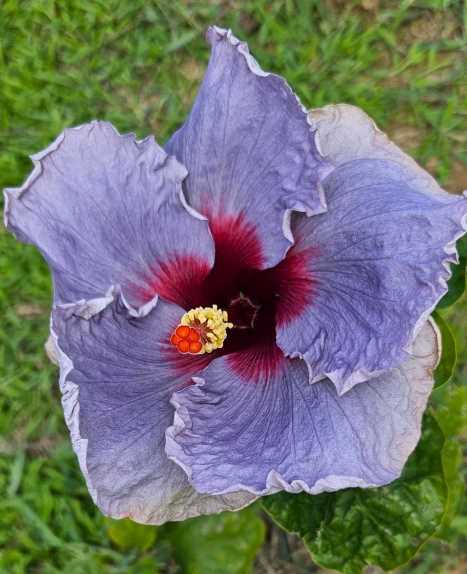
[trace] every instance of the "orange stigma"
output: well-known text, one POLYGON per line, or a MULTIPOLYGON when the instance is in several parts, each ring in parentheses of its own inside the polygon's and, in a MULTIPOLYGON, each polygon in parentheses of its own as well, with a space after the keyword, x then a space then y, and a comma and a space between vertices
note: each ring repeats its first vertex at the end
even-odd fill
POLYGON ((189 353, 196 354, 200 352, 202 348, 201 338, 200 334, 196 329, 183 325, 177 327, 170 340, 173 345, 182 353, 189 353))

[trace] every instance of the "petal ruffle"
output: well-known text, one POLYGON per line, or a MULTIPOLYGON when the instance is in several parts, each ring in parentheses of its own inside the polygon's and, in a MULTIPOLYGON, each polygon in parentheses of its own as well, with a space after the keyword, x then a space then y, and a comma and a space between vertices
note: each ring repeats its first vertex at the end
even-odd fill
POLYGON ((132 134, 121 136, 110 123, 95 121, 76 128, 66 129, 50 147, 32 157, 36 167, 22 188, 5 190, 6 202, 5 217, 7 226, 20 240, 37 245, 53 270, 56 302, 67 302, 104 295, 112 284, 121 284, 129 298, 137 304, 162 291, 168 262, 183 269, 182 278, 189 285, 193 275, 206 274, 213 263, 214 255, 212 239, 207 222, 185 204, 180 183, 186 175, 186 169, 159 147, 152 136, 137 142, 132 134))
POLYGON ((156 524, 171 520, 180 520, 201 514, 239 509, 255 499, 250 493, 235 493, 228 496, 214 497, 196 493, 189 484, 183 471, 166 457, 164 432, 173 419, 173 409, 169 401, 171 393, 189 383, 192 375, 205 365, 204 359, 191 357, 188 361, 170 346, 169 337, 184 311, 174 304, 153 300, 137 311, 128 306, 122 298, 110 295, 105 298, 58 307, 53 314, 53 333, 60 364, 60 382, 66 421, 70 429, 73 445, 92 497, 103 513, 115 518, 129 517, 138 522, 156 524))
POLYGON ((328 380, 309 385, 305 363, 299 359, 287 360, 283 371, 256 384, 245 382, 232 370, 228 356, 215 360, 203 373, 197 384, 175 393, 172 399, 176 412, 173 426, 168 429, 166 449, 170 457, 183 468, 197 491, 212 494, 223 494, 243 489, 260 496, 282 490, 293 492, 305 491, 312 494, 350 487, 367 487, 385 485, 398 477, 407 459, 419 440, 422 416, 433 384, 432 373, 439 356, 439 336, 432 323, 427 322, 416 339, 412 356, 402 365, 363 385, 358 385, 343 396, 338 395, 334 385, 328 380))
POLYGON ((317 149, 314 139, 314 129, 298 99, 286 82, 277 75, 265 73, 249 53, 247 45, 241 42, 229 31, 211 26, 207 35, 212 51, 207 71, 199 93, 187 122, 172 136, 165 148, 187 167, 189 174, 184 183, 189 204, 208 217, 215 237, 227 227, 235 227, 239 235, 246 235, 236 240, 252 250, 259 244, 261 248, 259 267, 264 268, 275 265, 282 259, 292 240, 289 226, 290 210, 305 211, 308 215, 324 211, 324 202, 319 185, 319 178, 327 168, 317 149))
POLYGON ((303 357, 308 363, 312 380, 316 380, 325 375, 335 382, 339 393, 344 393, 354 385, 398 364, 404 357, 418 331, 447 289, 446 281, 450 276, 449 264, 457 261, 455 242, 466 230, 467 198, 445 193, 429 175, 378 131, 370 118, 356 108, 344 105, 328 107, 311 113, 317 126, 317 139, 321 152, 336 168, 323 182, 328 209, 326 214, 307 219, 298 217, 292 226, 296 242, 292 252, 307 253, 308 280, 313 289, 306 308, 291 321, 278 321, 277 343, 287 355, 303 357))

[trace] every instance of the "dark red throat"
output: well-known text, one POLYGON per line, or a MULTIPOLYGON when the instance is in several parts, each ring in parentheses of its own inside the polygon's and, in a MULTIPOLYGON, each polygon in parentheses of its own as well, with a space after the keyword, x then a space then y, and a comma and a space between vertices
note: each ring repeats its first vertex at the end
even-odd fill
POLYGON ((209 216, 209 221, 215 244, 215 264, 209 272, 205 261, 192 258, 184 262, 179 258, 164 265, 163 274, 157 273, 143 293, 146 301, 157 292, 161 296, 187 309, 215 304, 228 312, 229 319, 234 325, 234 329, 230 330, 223 349, 212 353, 212 358, 221 355, 232 355, 229 360, 233 369, 245 379, 259 381, 270 376, 281 366, 283 356, 276 344, 276 325, 289 323, 310 303, 315 285, 310 272, 310 261, 314 253, 310 249, 298 251, 294 246, 282 262, 273 268, 261 270, 264 261, 262 246, 254 227, 244 216, 209 216))

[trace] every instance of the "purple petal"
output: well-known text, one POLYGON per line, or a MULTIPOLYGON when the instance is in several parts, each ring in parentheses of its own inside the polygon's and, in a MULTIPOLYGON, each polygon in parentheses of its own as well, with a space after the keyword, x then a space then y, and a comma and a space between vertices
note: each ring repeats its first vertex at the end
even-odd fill
POLYGON ((413 355, 398 368, 387 372, 364 385, 358 385, 341 397, 333 385, 328 379, 310 386, 305 363, 297 359, 286 361, 282 371, 256 384, 246 383, 234 373, 227 357, 215 360, 197 380, 197 384, 174 394, 172 401, 176 408, 174 424, 167 432, 167 454, 183 468, 197 492, 221 494, 243 490, 262 495, 281 490, 292 492, 306 491, 312 494, 350 487, 367 487, 384 485, 397 478, 420 436, 421 420, 433 384, 432 373, 439 356, 439 337, 432 323, 426 323, 416 340, 413 355))
POLYGON ((265 73, 249 53, 247 45, 234 37, 230 31, 213 27, 208 30, 208 39, 212 46, 211 58, 203 83, 188 120, 167 144, 166 149, 187 166, 189 174, 185 182, 188 203, 208 217, 215 237, 233 222, 239 229, 245 228, 246 238, 255 237, 261 246, 261 258, 258 265, 263 268, 280 262, 291 243, 289 220, 291 208, 311 214, 324 211, 324 203, 318 183, 319 177, 327 167, 316 148, 313 129, 303 108, 287 83, 277 75, 265 73))
POLYGON ((317 137, 322 153, 335 165, 335 169, 323 182, 328 208, 327 213, 307 219, 298 217, 293 226, 297 251, 308 251, 307 270, 312 294, 305 309, 291 321, 278 321, 277 342, 287 355, 304 357, 308 364, 312 380, 318 380, 324 374, 334 381, 340 394, 381 371, 397 365, 404 357, 419 329, 448 288, 446 282, 450 275, 449 264, 458 261, 454 243, 466 230, 467 198, 449 194, 440 189, 434 180, 376 129, 372 121, 361 110, 348 106, 332 106, 312 113, 318 128, 317 137))
POLYGON ((190 382, 191 376, 206 364, 203 358, 190 357, 189 362, 169 344, 169 337, 184 311, 173 304, 154 300, 137 311, 127 306, 123 299, 111 295, 106 298, 59 307, 54 311, 53 329, 61 373, 60 380, 66 421, 70 429, 73 445, 92 497, 104 514, 117 518, 129 517, 138 522, 156 524, 171 520, 180 520, 201 514, 238 509, 254 500, 250 493, 236 493, 227 497, 214 497, 198 494, 191 488, 183 471, 167 458, 164 449, 164 432, 173 419, 173 409, 169 401, 171 394, 190 382))
POLYGON ((214 256, 212 239, 206 221, 183 203, 181 183, 186 174, 185 168, 163 151, 151 137, 137 142, 132 134, 120 136, 110 123, 95 121, 77 128, 66 129, 50 147, 32 157, 36 167, 22 188, 6 190, 7 207, 5 211, 7 226, 20 240, 38 245, 53 271, 56 301, 65 302, 104 295, 112 284, 124 285, 127 296, 136 302, 142 302, 161 292, 164 281, 164 264, 176 261, 183 263, 186 275, 192 270, 211 268, 214 256))

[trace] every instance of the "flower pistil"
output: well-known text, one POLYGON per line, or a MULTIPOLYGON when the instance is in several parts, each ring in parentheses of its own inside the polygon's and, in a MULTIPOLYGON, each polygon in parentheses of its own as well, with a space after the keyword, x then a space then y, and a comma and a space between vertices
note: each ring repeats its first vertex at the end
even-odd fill
POLYGON ((232 328, 233 324, 228 321, 228 316, 227 312, 218 308, 216 304, 211 307, 199 307, 192 309, 184 314, 181 319, 179 324, 171 336, 170 342, 182 353, 199 354, 210 353, 217 349, 222 348, 227 335, 227 329, 232 328))

